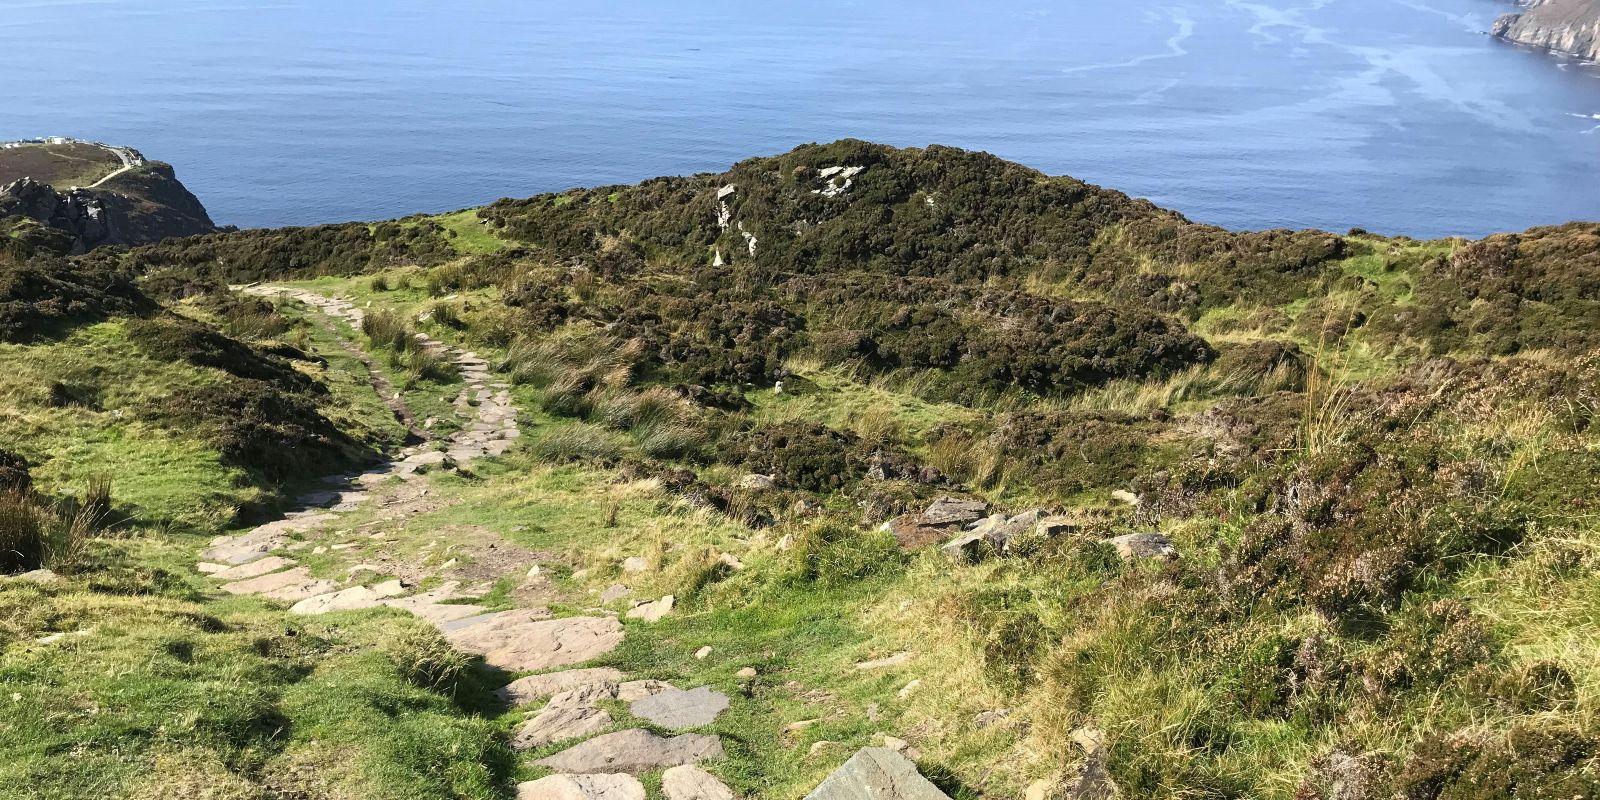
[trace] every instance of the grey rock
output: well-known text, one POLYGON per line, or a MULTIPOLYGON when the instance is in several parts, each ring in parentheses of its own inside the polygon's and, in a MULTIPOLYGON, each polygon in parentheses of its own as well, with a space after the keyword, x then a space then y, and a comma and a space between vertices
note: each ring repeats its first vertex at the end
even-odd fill
POLYGON ((548 709, 593 707, 601 701, 616 699, 620 690, 617 683, 604 681, 571 688, 551 696, 545 708, 548 709))
POLYGON ((647 622, 656 622, 663 618, 671 612, 675 604, 675 596, 667 595, 657 600, 640 603, 629 609, 626 613, 627 618, 637 619, 647 622))
POLYGON ((714 776, 699 767, 691 765, 681 765, 666 770, 662 775, 662 791, 668 800, 733 800, 735 796, 731 789, 714 776))
POLYGON ((561 775, 550 776, 518 784, 516 800, 646 800, 646 792, 639 780, 631 775, 617 774, 561 775))
POLYGON ((805 800, 950 800, 947 796, 918 772, 914 763, 905 756, 889 748, 863 748, 826 778, 807 796, 805 800))
POLYGON ((579 687, 595 684, 620 682, 622 675, 621 671, 611 668, 587 668, 527 676, 514 681, 496 691, 496 695, 501 701, 511 705, 519 705, 529 703, 579 687))
POLYGON ((606 711, 588 706, 565 706, 548 708, 519 725, 513 732, 511 743, 515 750, 531 750, 562 740, 585 737, 601 732, 612 724, 612 718, 606 711))
POLYGON ((633 714, 661 726, 676 729, 694 728, 710 724, 729 706, 729 698, 725 694, 703 686, 694 689, 664 691, 633 702, 630 707, 633 714))
POLYGON ((721 740, 714 736, 687 734, 666 738, 642 729, 630 729, 596 737, 566 750, 535 762, 539 766, 563 772, 582 774, 623 772, 635 775, 659 768, 698 763, 703 760, 723 757, 721 740))
POLYGON ((626 586, 619 584, 613 584, 602 591, 599 597, 601 603, 608 604, 625 598, 630 594, 630 590, 626 586))
POLYGON ((1148 532, 1123 535, 1107 540, 1116 550, 1120 557, 1128 561, 1150 558, 1157 558, 1169 560, 1178 558, 1178 552, 1172 541, 1164 535, 1159 533, 1148 532))

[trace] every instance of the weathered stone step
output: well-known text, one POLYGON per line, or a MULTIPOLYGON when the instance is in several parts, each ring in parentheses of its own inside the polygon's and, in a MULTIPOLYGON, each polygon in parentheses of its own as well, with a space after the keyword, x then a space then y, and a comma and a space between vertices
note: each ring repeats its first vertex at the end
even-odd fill
POLYGON ((724 756, 722 742, 715 736, 687 734, 666 738, 642 729, 630 729, 596 737, 534 763, 539 766, 562 772, 578 774, 617 773, 639 774, 660 768, 691 764, 724 756))

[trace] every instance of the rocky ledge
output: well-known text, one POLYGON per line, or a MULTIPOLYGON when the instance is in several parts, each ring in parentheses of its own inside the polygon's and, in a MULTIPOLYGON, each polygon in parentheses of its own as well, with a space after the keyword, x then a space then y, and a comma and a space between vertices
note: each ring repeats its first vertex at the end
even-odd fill
POLYGON ((99 188, 74 188, 61 192, 51 185, 26 177, 0 186, 0 232, 6 230, 5 221, 25 218, 37 223, 62 240, 50 248, 78 254, 106 245, 134 246, 158 242, 164 239, 213 232, 218 230, 200 201, 178 181, 171 166, 160 162, 143 162, 99 188))
POLYGON ((1600 60, 1600 0, 1523 0, 1524 11, 1505 15, 1496 20, 1490 32, 1494 36, 1520 44, 1544 48, 1593 60, 1600 60))

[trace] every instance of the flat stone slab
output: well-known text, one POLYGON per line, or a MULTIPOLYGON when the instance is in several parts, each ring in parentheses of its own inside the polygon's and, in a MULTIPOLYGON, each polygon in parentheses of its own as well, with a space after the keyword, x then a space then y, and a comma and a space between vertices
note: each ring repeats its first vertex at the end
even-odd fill
POLYGON ((863 748, 826 778, 807 796, 804 800, 949 800, 948 796, 920 774, 912 761, 893 749, 881 748, 863 748))
POLYGON ((1178 558, 1178 551, 1171 539, 1161 533, 1149 532, 1121 535, 1107 540, 1115 549, 1120 557, 1127 561, 1148 558, 1171 560, 1178 558))
POLYGON ((662 775, 662 792, 668 800, 734 800, 735 795, 731 789, 714 776, 697 766, 691 765, 680 765, 666 770, 662 775))
POLYGON ((245 534, 219 539, 198 555, 201 560, 237 565, 258 559, 286 543, 290 534, 315 528, 323 524, 337 519, 336 515, 325 513, 310 513, 292 516, 260 526, 245 534))
POLYGON ((269 556, 211 573, 213 577, 226 581, 236 581, 256 577, 297 565, 297 561, 277 556, 269 556))
POLYGON ((728 696, 703 685, 694 689, 665 691, 637 700, 629 706, 633 714, 663 727, 678 729, 694 728, 710 724, 730 706, 728 696))
POLYGON ((614 668, 588 668, 526 676, 516 680, 496 691, 497 698, 510 705, 520 705, 529 703, 573 689, 594 684, 617 683, 621 681, 622 673, 614 668))
POLYGON ((544 619, 535 612, 515 612, 506 616, 446 635, 460 649, 483 656, 487 665, 513 672, 531 671, 580 663, 610 652, 623 640, 623 627, 617 619, 606 617, 574 617, 558 619, 544 619))
POLYGON ((608 712, 591 706, 565 706, 547 709, 522 723, 513 731, 511 743, 513 748, 519 750, 531 750, 559 741, 590 736, 599 733, 609 727, 614 722, 608 712))
POLYGON ((703 760, 723 757, 722 742, 715 736, 687 734, 666 738, 642 729, 630 729, 597 737, 534 763, 539 766, 563 772, 581 774, 622 772, 636 775, 656 769, 695 763, 703 760))
POLYGON ((390 581, 374 587, 357 586, 335 592, 326 593, 307 598, 298 602, 289 609, 291 613, 309 615, 328 613, 338 611, 365 609, 379 606, 385 598, 402 591, 399 581, 390 581))
POLYGON ((600 701, 617 699, 619 688, 617 684, 612 682, 600 682, 572 688, 552 696, 546 706, 546 710, 565 708, 576 708, 595 707, 600 701))
POLYGON ((222 589, 231 594, 256 594, 287 602, 293 602, 327 592, 337 588, 331 581, 316 579, 305 566, 224 584, 222 589))
POLYGON ((676 691, 676 687, 667 682, 654 679, 643 679, 624 682, 618 685, 618 700, 630 703, 666 691, 676 691))
POLYGON ((644 787, 636 777, 624 774, 592 774, 588 775, 553 775, 520 784, 517 788, 516 800, 645 800, 646 794, 644 787))

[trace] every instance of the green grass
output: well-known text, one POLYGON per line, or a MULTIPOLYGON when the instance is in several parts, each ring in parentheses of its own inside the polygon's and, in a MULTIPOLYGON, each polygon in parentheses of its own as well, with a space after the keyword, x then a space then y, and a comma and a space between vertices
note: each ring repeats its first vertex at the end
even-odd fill
POLYGON ((447 230, 454 233, 455 237, 450 240, 453 247, 463 255, 492 254, 505 248, 509 243, 493 234, 479 218, 475 208, 461 211, 433 218, 447 230))

